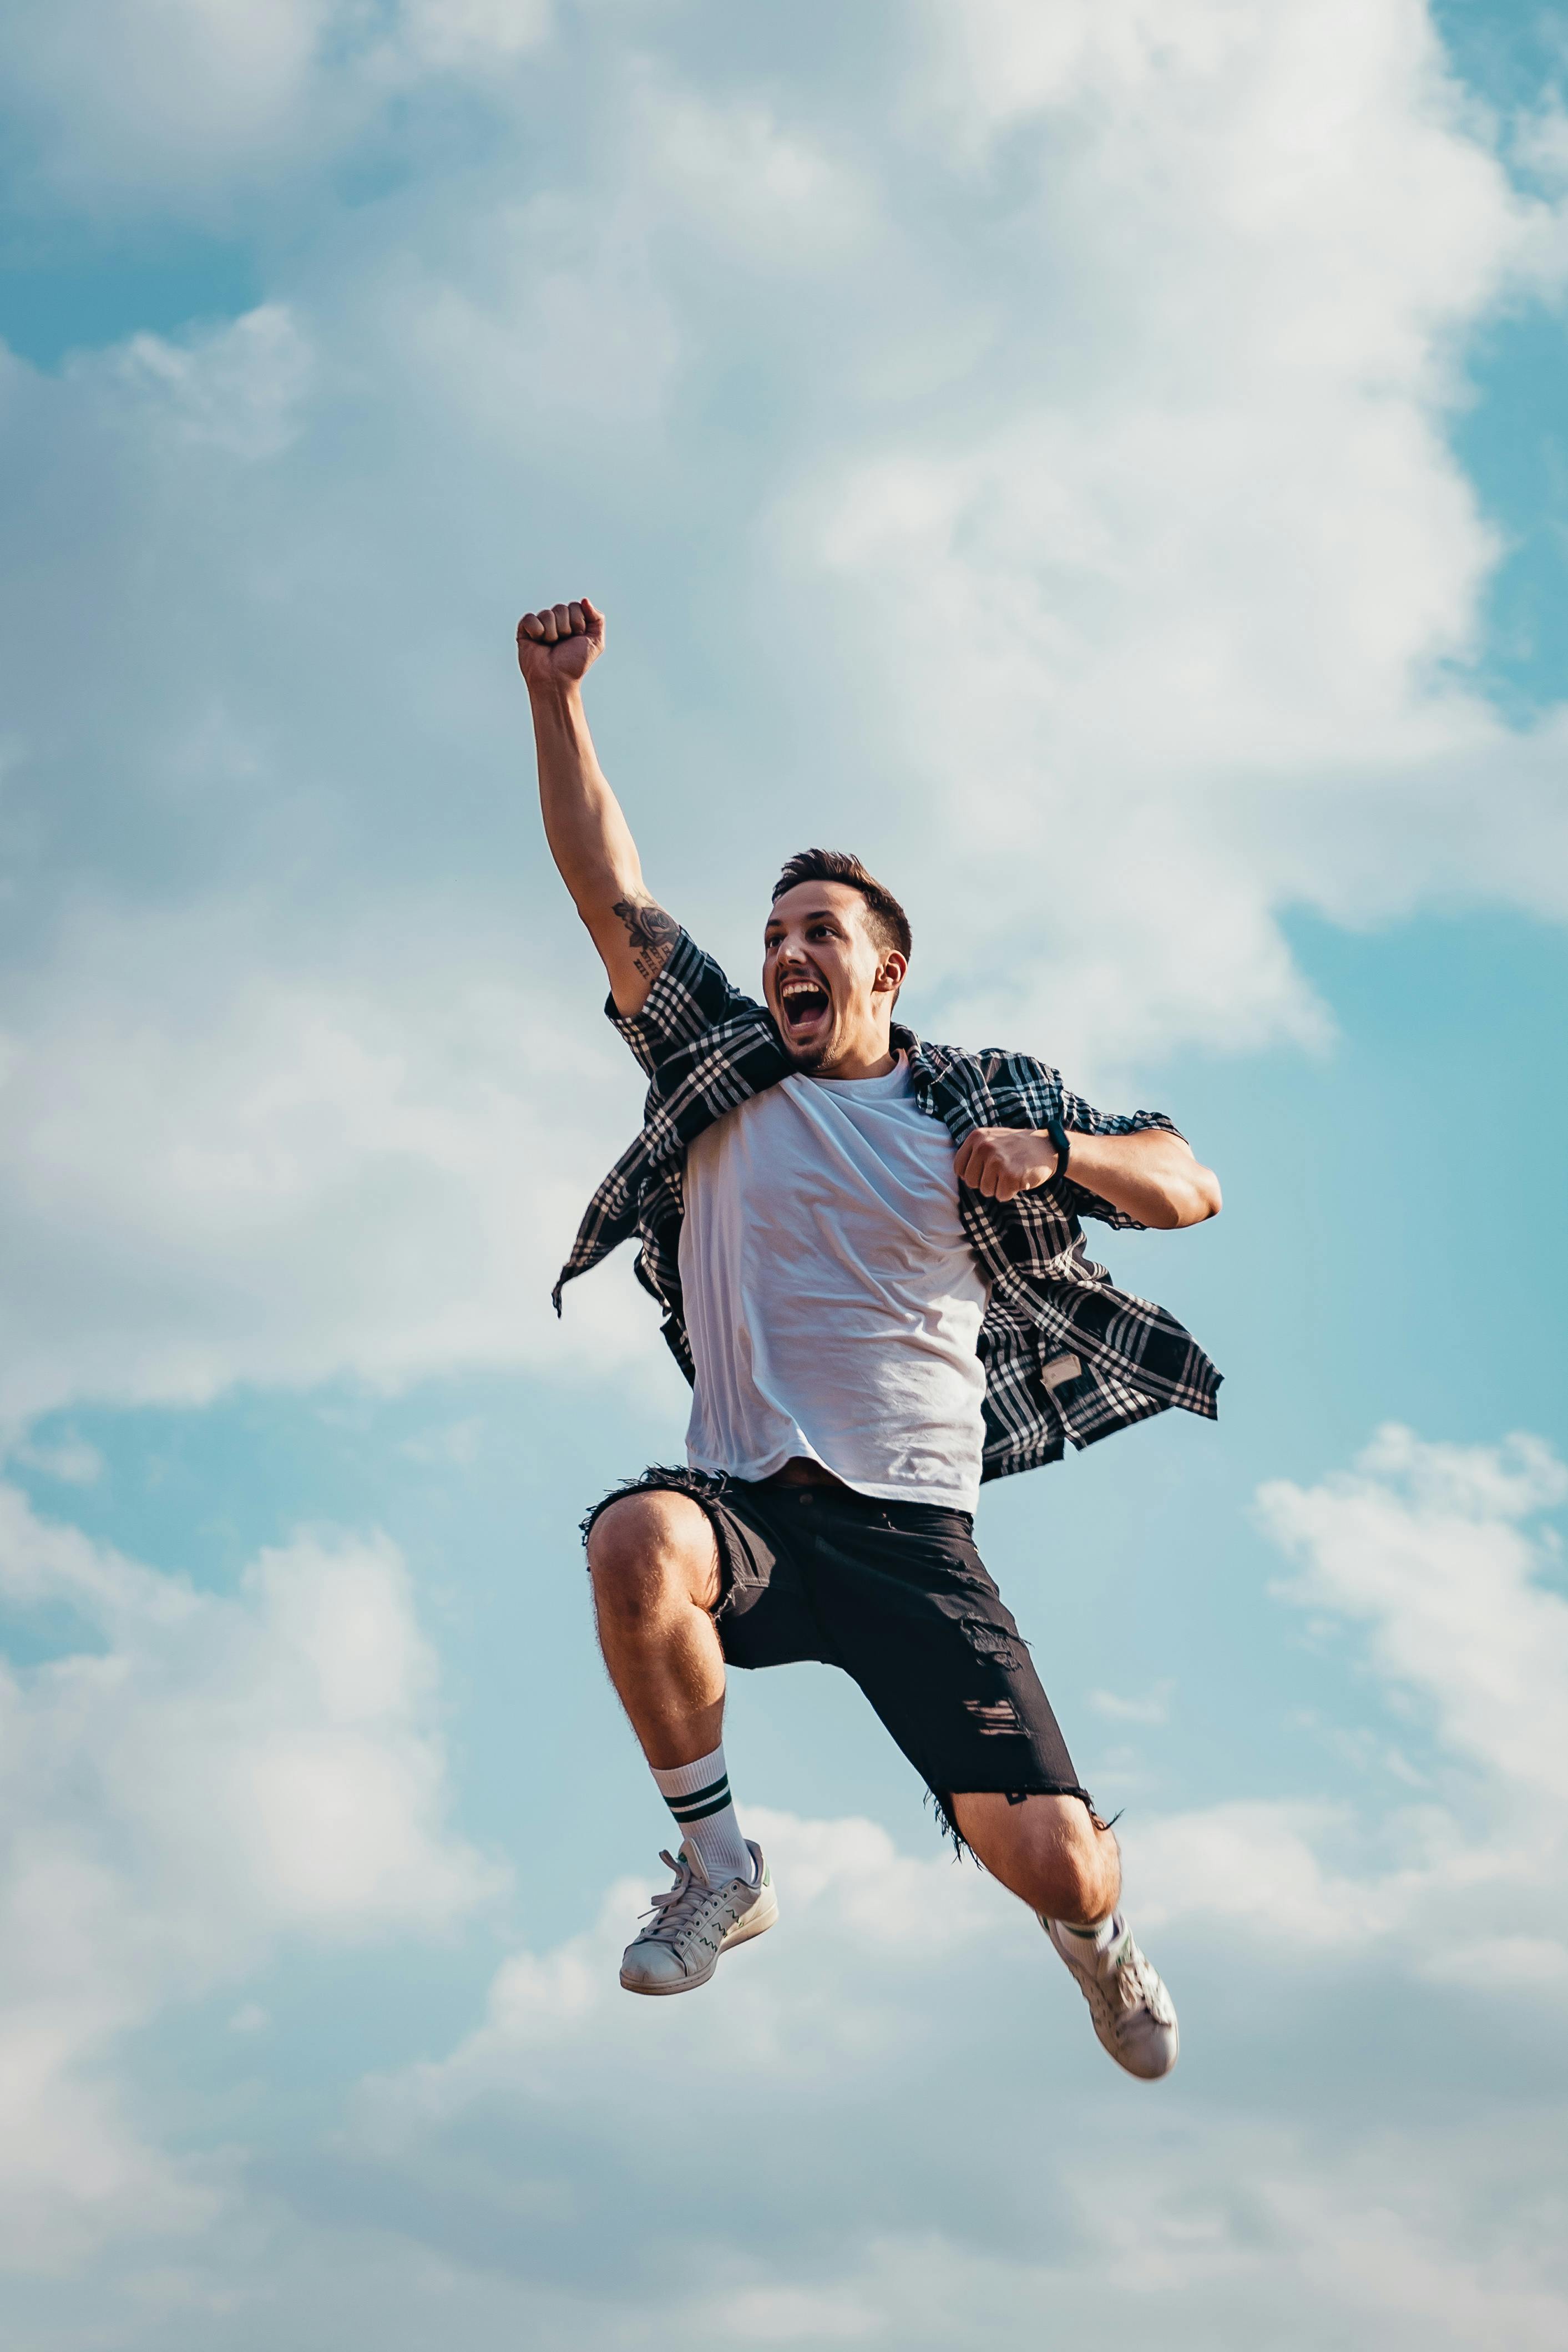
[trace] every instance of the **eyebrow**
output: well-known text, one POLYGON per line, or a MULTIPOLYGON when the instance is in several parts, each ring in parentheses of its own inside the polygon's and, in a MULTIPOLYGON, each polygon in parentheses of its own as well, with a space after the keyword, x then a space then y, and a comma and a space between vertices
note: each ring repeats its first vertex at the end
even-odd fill
MULTIPOLYGON (((807 911, 800 919, 805 922, 822 919, 836 921, 840 920, 835 909, 826 906, 807 911)), ((783 928, 783 919, 771 914, 764 926, 764 936, 776 927, 783 928)))

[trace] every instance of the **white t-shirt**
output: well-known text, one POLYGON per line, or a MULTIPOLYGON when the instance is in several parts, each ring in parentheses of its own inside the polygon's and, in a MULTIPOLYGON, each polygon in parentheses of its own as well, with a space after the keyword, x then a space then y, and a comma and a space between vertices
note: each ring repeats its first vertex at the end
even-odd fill
POLYGON ((918 1500, 973 1511, 980 1485, 984 1375, 975 1349, 988 1292, 959 1220, 953 1145, 944 1124, 921 1110, 903 1059, 882 1078, 842 1082, 794 1076, 747 1101, 703 1132, 688 1149, 679 1264, 697 1381, 687 1448, 692 1466, 756 1481, 799 1455, 819 1462, 852 1487, 876 1498, 918 1500))

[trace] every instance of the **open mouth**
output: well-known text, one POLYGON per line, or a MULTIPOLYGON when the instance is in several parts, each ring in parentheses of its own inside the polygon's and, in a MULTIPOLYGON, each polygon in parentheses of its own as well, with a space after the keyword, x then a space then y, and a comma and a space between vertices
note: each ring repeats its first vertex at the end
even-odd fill
POLYGON ((817 981, 803 977, 787 979, 778 989, 782 1024, 786 1038, 793 1040, 804 1038, 826 1019, 830 1010, 830 1000, 826 989, 817 981))

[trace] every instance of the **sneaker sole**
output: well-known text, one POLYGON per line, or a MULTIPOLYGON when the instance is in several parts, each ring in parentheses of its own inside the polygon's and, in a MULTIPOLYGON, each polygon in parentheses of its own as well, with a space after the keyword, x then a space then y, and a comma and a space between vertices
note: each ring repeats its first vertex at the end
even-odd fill
POLYGON ((711 1980, 721 1957, 764 1933, 776 1923, 779 1916, 776 1897, 770 1887, 763 1900, 753 1906, 743 1919, 728 1931, 705 1971, 666 1983, 634 1981, 623 1971, 618 1979, 622 1988, 631 1993, 649 1997, 674 1996, 700 1987, 711 1980))

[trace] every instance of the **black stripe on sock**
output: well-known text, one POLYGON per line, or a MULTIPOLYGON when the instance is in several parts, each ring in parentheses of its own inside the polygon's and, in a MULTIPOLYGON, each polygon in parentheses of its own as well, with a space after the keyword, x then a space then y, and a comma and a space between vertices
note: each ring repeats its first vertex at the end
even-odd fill
POLYGON ((712 1802, 694 1811, 681 1812, 676 1816, 678 1822, 683 1827, 691 1825, 729 1807, 732 1801, 727 1790, 724 1794, 712 1802))
POLYGON ((682 1824, 707 1817, 729 1805, 732 1800, 726 1777, 709 1787, 686 1797, 666 1801, 675 1819, 682 1824))
POLYGON ((678 1795, 667 1795, 665 1801, 670 1811, 678 1816, 690 1806, 705 1804, 708 1801, 728 1793, 729 1786, 727 1773, 721 1773, 714 1781, 702 1787, 678 1795))

